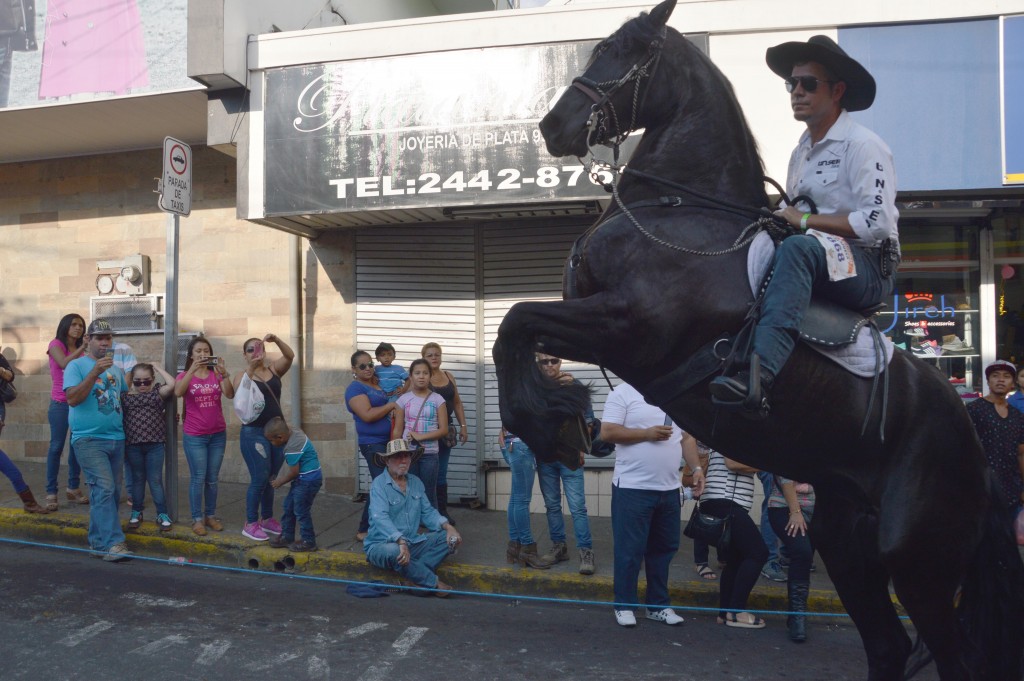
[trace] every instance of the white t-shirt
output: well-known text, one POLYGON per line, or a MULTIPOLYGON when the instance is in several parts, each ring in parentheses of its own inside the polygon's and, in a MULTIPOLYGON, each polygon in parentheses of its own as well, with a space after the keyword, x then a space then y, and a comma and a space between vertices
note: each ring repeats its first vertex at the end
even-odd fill
MULTIPOLYGON (((615 466, 613 476, 613 484, 621 488, 667 491, 680 488, 681 448, 682 430, 673 423, 673 434, 667 441, 643 442, 629 445, 617 444, 615 450, 615 466)), ((603 423, 614 423, 628 428, 639 429, 665 425, 666 414, 660 409, 647 403, 642 395, 629 384, 622 383, 609 394, 605 404, 602 419, 603 423)))

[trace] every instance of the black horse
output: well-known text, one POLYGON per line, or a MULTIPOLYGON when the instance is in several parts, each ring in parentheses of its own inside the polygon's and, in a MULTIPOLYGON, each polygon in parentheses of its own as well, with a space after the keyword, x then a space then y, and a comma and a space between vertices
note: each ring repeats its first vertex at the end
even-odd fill
POLYGON ((723 333, 738 331, 753 300, 746 277, 744 236, 767 201, 759 152, 729 83, 707 57, 666 24, 676 0, 668 0, 629 22, 596 47, 585 71, 539 124, 553 156, 585 156, 591 144, 620 142, 632 129, 646 129, 617 188, 619 199, 577 243, 565 269, 563 301, 518 303, 503 319, 493 353, 498 375, 502 420, 545 461, 557 457, 566 417, 578 412, 587 398, 583 389, 549 383, 535 365, 534 350, 540 343, 546 353, 608 367, 662 407, 686 430, 731 458, 815 485, 818 501, 811 528, 813 539, 843 602, 863 638, 871 681, 904 679, 933 657, 942 681, 1020 679, 1024 641, 1024 569, 1006 522, 992 500, 997 494, 973 428, 959 397, 935 368, 899 350, 887 368, 893 397, 871 401, 872 381, 855 377, 800 344, 773 384, 771 416, 759 422, 712 406, 707 379, 666 392, 663 379, 723 333), (927 648, 915 650, 890 598, 889 581, 927 648))

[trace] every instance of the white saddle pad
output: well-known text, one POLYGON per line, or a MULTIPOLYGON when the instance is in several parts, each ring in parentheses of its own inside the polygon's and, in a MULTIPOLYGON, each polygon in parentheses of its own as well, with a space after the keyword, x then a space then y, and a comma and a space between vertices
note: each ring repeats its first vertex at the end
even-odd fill
MULTIPOLYGON (((875 373, 876 351, 870 328, 866 325, 861 328, 855 341, 847 345, 831 348, 811 343, 807 345, 853 374, 862 377, 872 377, 875 373)), ((748 251, 747 267, 749 280, 752 292, 756 295, 761 282, 774 257, 775 245, 768 233, 762 231, 753 240, 748 251)), ((895 350, 891 340, 883 335, 883 350, 886 366, 890 362, 895 350)))

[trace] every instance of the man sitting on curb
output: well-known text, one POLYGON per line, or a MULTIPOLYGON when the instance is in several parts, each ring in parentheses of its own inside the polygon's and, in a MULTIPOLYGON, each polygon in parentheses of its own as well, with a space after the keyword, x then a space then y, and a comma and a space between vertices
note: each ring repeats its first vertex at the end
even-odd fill
POLYGON ((461 535, 428 501, 423 483, 415 476, 408 473, 413 459, 413 451, 403 438, 388 442, 386 452, 377 456, 384 459, 385 471, 373 481, 370 491, 369 514, 369 531, 364 543, 367 560, 374 566, 395 571, 415 585, 438 590, 434 594, 445 598, 452 587, 441 581, 435 571, 445 558, 461 544, 461 535), (421 524, 430 531, 425 534, 417 533, 421 524))

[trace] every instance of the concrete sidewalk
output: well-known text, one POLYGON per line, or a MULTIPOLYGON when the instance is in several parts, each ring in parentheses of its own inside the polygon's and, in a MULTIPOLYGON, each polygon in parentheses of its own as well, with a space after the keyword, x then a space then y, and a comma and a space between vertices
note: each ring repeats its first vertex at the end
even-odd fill
MULTIPOLYGON (((396 575, 369 566, 355 535, 363 506, 344 495, 319 493, 312 512, 320 551, 298 555, 245 538, 240 532, 244 523, 246 484, 219 483, 218 514, 225 526, 224 532, 211 532, 203 538, 193 534, 188 518, 187 477, 179 481, 179 518, 170 532, 162 533, 155 526, 156 511, 147 493, 143 525, 138 531, 126 532, 129 548, 143 556, 165 558, 184 556, 193 562, 270 571, 293 572, 348 580, 396 582, 396 575)), ((566 518, 571 560, 543 570, 508 565, 504 558, 508 538, 505 512, 455 506, 449 511, 465 541, 457 554, 445 562, 439 571, 444 580, 459 590, 493 594, 533 596, 592 601, 612 601, 612 539, 610 518, 590 518, 597 568, 595 576, 581 576, 571 531, 571 518, 566 518)), ((61 468, 60 509, 48 515, 27 514, 21 508, 21 502, 7 484, 0 498, 0 537, 87 549, 86 533, 89 507, 65 501, 66 467, 61 468)), ((680 549, 672 564, 670 590, 673 606, 714 607, 718 604, 718 583, 701 580, 694 571, 692 541, 682 536, 680 549)), ((818 559, 818 570, 811 575, 810 612, 844 612, 832 585, 818 559)), ((748 603, 752 609, 786 611, 786 585, 761 578, 748 603)), ((45 464, 17 462, 40 504, 45 500, 45 464)), ((534 514, 532 526, 542 553, 550 547, 545 516, 534 514)), ((287 490, 280 490, 274 502, 278 516, 287 490)), ((121 518, 126 527, 131 508, 122 503, 121 518)), ((713 548, 710 565, 717 565, 713 548)))

